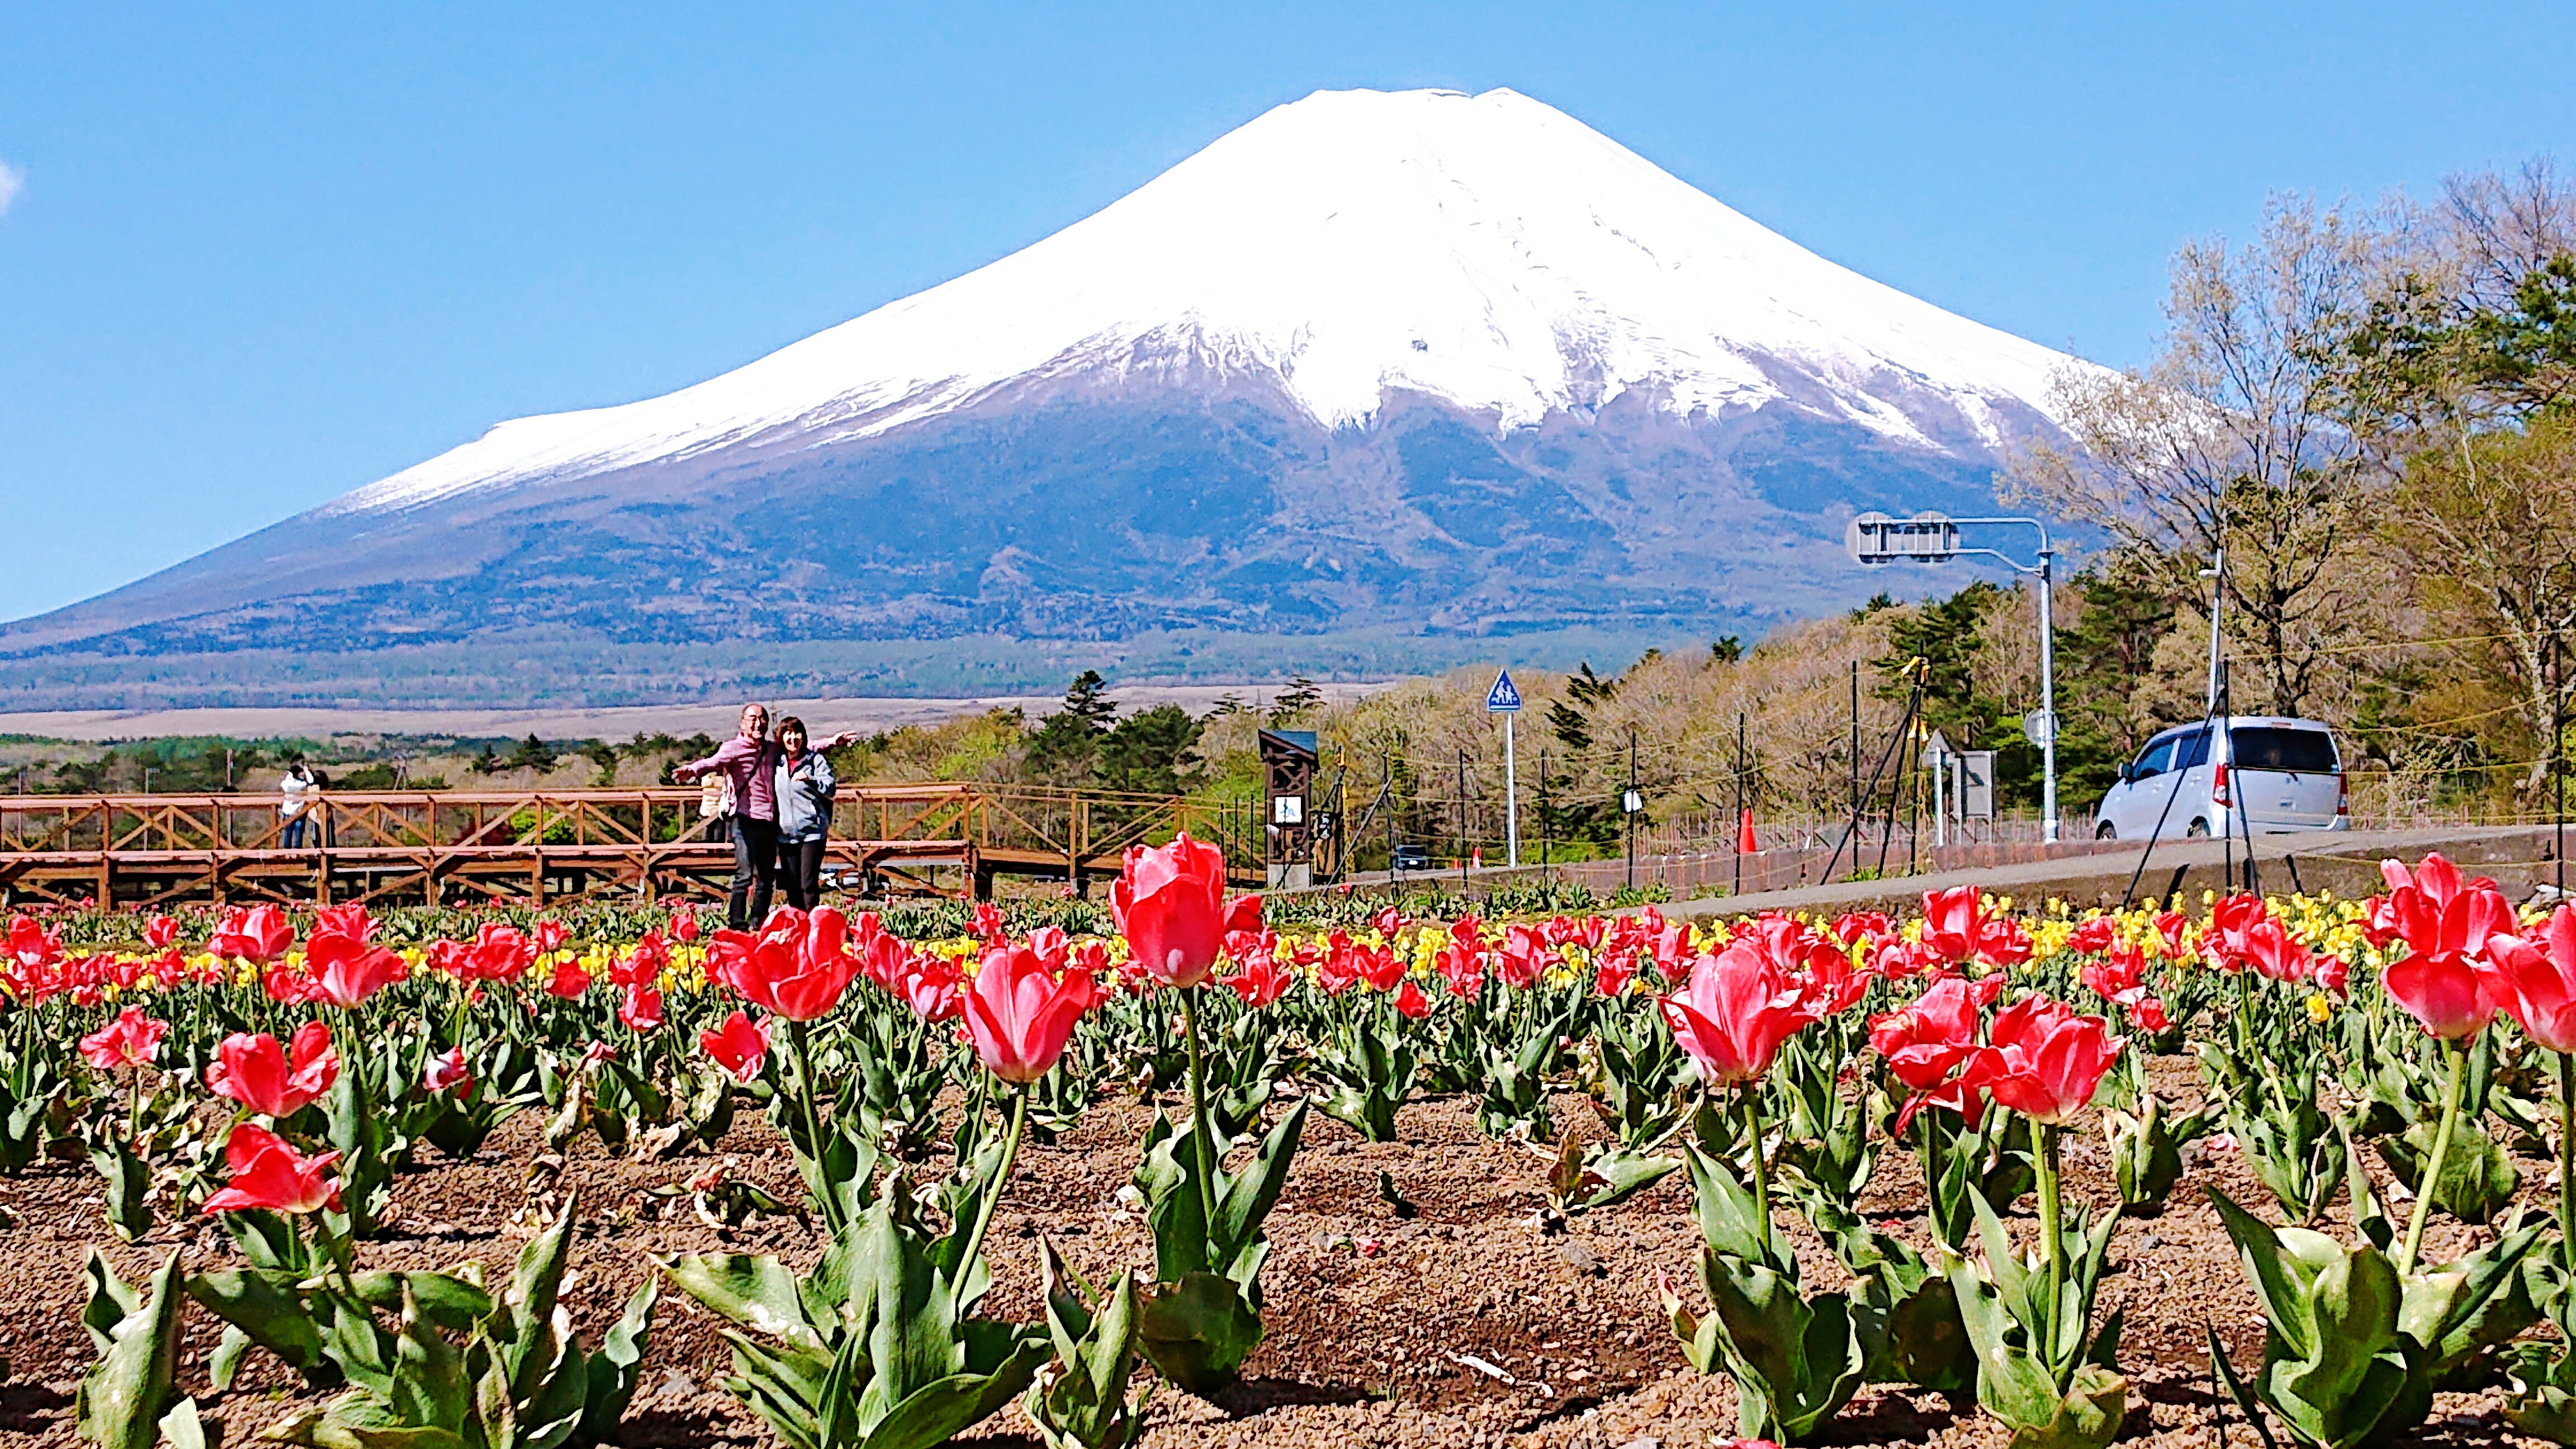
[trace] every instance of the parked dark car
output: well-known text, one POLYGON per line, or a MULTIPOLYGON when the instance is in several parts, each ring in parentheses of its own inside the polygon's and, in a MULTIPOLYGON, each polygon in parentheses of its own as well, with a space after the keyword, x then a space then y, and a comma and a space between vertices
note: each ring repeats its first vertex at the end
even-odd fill
POLYGON ((1392 870, 1398 873, 1430 871, 1433 867, 1431 856, 1423 846, 1410 844, 1399 844, 1393 849, 1392 870))

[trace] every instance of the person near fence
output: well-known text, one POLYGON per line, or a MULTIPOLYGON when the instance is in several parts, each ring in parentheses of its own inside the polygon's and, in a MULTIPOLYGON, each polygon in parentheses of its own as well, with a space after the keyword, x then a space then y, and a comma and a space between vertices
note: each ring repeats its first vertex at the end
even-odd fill
POLYGON ((303 848, 309 830, 309 821, 319 789, 308 766, 300 760, 290 765, 280 785, 281 795, 279 814, 283 826, 281 844, 284 849, 295 850, 303 848))
MULTIPOLYGON (((727 903, 728 927, 741 932, 766 919, 774 895, 780 830, 775 774, 784 749, 768 736, 769 714, 765 706, 754 703, 742 708, 737 735, 706 759, 675 766, 672 778, 685 784, 720 771, 729 781, 733 803, 730 828, 736 863, 727 903)), ((840 748, 858 739, 854 733, 844 732, 816 745, 821 750, 840 748)))
POLYGON ((778 721, 777 737, 781 750, 774 781, 779 820, 779 884, 789 906, 808 911, 820 904, 822 864, 829 839, 837 784, 828 760, 821 751, 809 749, 808 732, 802 720, 790 715, 778 721))

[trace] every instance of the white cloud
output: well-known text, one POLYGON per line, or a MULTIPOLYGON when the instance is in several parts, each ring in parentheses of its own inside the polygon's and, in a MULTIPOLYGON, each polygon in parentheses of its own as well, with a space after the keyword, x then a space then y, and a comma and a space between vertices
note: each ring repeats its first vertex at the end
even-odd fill
POLYGON ((4 162, 0 162, 0 215, 4 215, 23 187, 25 178, 24 170, 4 162))

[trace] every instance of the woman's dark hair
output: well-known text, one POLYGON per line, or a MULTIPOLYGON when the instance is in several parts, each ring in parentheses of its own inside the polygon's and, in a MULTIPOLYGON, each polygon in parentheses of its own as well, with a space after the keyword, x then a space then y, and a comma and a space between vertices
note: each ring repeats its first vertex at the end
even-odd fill
POLYGON ((783 716, 776 721, 774 727, 774 736, 782 741, 791 730, 806 739, 810 745, 812 737, 801 718, 794 716, 783 716))

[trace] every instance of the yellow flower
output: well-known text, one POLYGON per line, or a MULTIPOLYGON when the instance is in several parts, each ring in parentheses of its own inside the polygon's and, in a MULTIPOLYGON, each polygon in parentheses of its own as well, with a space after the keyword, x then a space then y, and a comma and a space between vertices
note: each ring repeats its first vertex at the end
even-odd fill
POLYGON ((2331 1015, 2331 1004, 2323 994, 2312 994, 2305 1001, 2307 1013, 2312 1022, 2323 1025, 2331 1015))

